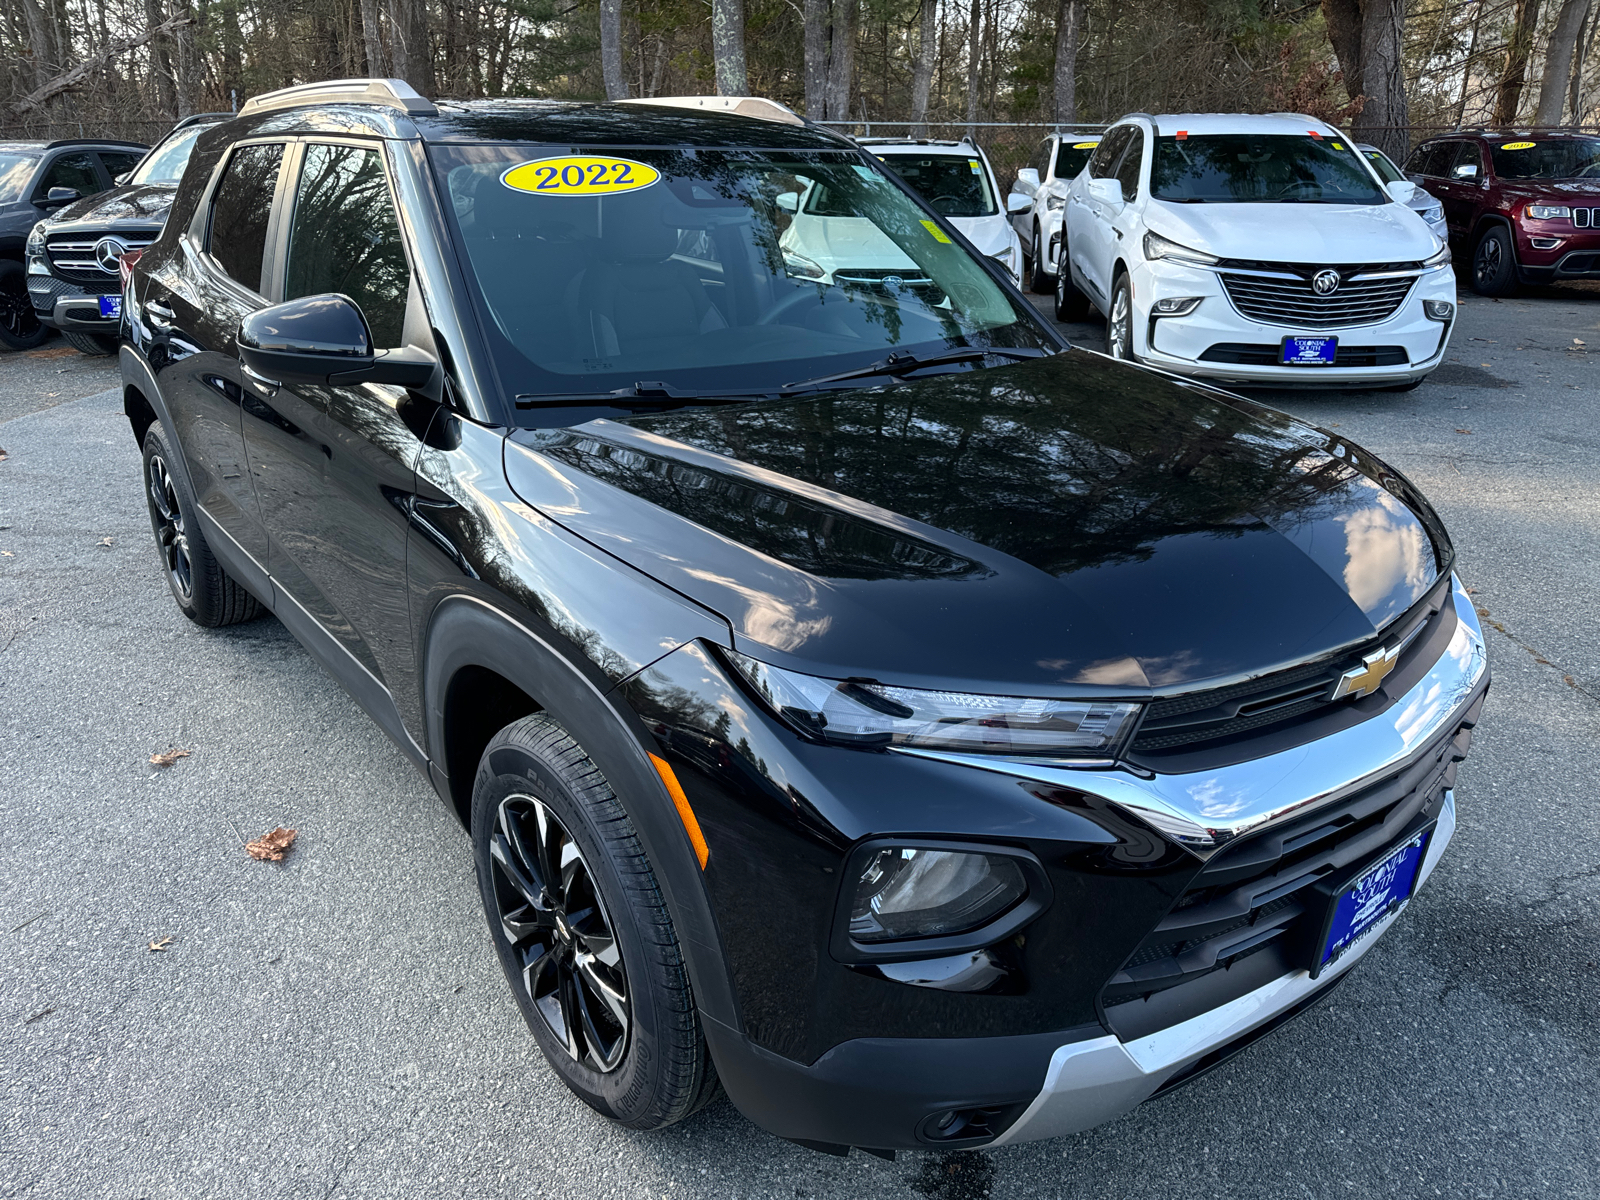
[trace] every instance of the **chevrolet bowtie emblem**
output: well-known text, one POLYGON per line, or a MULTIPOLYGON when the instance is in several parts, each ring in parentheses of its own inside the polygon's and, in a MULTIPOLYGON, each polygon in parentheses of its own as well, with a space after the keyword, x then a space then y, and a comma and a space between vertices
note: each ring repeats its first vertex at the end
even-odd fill
POLYGON ((1398 658, 1399 646, 1391 648, 1381 648, 1366 655, 1360 665, 1345 672, 1340 678, 1334 690, 1332 700, 1338 700, 1348 697, 1359 698, 1375 692, 1394 668, 1398 658))

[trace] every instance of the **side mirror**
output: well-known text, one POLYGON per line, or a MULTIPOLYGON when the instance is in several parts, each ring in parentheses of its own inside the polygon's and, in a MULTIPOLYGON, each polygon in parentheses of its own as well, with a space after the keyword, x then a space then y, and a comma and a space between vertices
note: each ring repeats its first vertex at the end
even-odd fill
POLYGON ((1115 178, 1093 178, 1088 181, 1088 191, 1091 198, 1104 204, 1121 208, 1124 202, 1120 183, 1115 178))
POLYGON ((1411 201, 1419 190, 1415 184, 1405 180, 1397 180, 1389 182, 1384 186, 1393 199, 1399 203, 1406 204, 1411 201))
POLYGON ((1028 212, 1032 209, 1034 202, 1034 197, 1018 192, 1012 192, 1007 196, 1006 207, 1008 214, 1019 214, 1028 212))
POLYGON ((799 194, 795 192, 786 192, 776 195, 775 202, 778 208, 783 211, 792 214, 798 212, 799 202, 799 194))
POLYGON ((1036 193, 1040 185, 1040 179, 1037 169, 1032 167, 1019 168, 1014 186, 1015 191, 1030 196, 1036 193))
POLYGON ((1477 178, 1479 169, 1476 164, 1463 163, 1455 166, 1452 173, 1454 178, 1463 179, 1473 179, 1477 178))
POLYGON ((432 357, 415 350, 374 351, 367 320, 357 305, 343 294, 327 294, 305 297, 259 310, 242 319, 236 339, 240 358, 256 374, 280 383, 322 384, 338 386, 369 382, 416 388, 424 387, 432 378, 437 365, 432 357))
POLYGON ((128 171, 120 174, 114 177, 113 183, 120 186, 126 183, 131 176, 132 172, 128 171))
POLYGON ((73 202, 81 198, 81 194, 78 189, 62 186, 49 188, 45 199, 38 206, 51 208, 60 207, 73 202))

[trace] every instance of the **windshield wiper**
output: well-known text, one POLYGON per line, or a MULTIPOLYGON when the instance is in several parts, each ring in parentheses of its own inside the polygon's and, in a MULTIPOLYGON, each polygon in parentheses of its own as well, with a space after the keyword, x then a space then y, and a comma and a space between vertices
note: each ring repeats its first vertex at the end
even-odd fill
POLYGON ((930 367, 980 361, 989 355, 1020 360, 1046 356, 1049 352, 1035 349, 987 348, 972 347, 959 349, 920 358, 907 352, 894 352, 884 359, 856 369, 788 384, 782 389, 786 393, 832 383, 879 376, 887 376, 898 379, 913 372, 930 367))
POLYGON ((517 409, 587 405, 602 405, 618 407, 635 407, 659 404, 706 403, 737 403, 765 398, 778 393, 724 392, 708 392, 680 389, 659 381, 639 381, 622 388, 605 392, 540 393, 515 395, 517 409))

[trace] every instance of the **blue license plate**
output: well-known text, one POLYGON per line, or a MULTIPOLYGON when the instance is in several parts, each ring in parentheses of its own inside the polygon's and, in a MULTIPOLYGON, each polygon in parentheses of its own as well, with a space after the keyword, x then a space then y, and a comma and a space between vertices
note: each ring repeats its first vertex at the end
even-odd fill
POLYGON ((1333 963, 1358 942, 1378 923, 1412 895, 1432 831, 1431 827, 1416 835, 1364 872, 1338 895, 1331 908, 1319 958, 1312 972, 1314 976, 1333 963))
POLYGON ((103 295, 98 298, 99 313, 102 317, 111 318, 120 318, 121 313, 122 297, 118 295, 103 295))
POLYGON ((1289 337, 1284 339, 1282 351, 1282 361, 1285 365, 1308 366, 1332 366, 1336 361, 1337 337, 1289 337))

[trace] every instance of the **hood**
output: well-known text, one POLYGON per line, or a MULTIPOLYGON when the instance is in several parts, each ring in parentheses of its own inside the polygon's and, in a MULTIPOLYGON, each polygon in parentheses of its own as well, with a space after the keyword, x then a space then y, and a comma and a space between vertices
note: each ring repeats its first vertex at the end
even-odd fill
POLYGON ((842 263, 855 267, 871 266, 912 271, 919 270, 911 258, 869 219, 850 217, 822 217, 803 214, 795 220, 779 239, 783 249, 803 254, 828 268, 842 263))
POLYGON ((143 230, 160 229, 176 193, 176 186, 168 184, 126 184, 78 201, 59 210, 49 219, 48 228, 53 233, 70 226, 93 226, 96 230, 115 231, 121 228, 143 230))
POLYGON ((1004 252, 1012 243, 1014 232, 1003 214, 983 217, 956 217, 948 218, 951 224, 966 237, 984 255, 993 256, 1004 252))
POLYGON ((565 429, 515 431, 507 441, 507 480, 523 499, 573 531, 729 620, 738 648, 775 664, 821 675, 1016 695, 1187 689, 1198 683, 1251 676, 1361 643, 1403 614, 1448 567, 1452 552, 1435 516, 1407 482, 1346 441, 1235 397, 1076 350, 1007 367, 945 374, 906 386, 590 423, 565 429))
POLYGON ((1164 237, 1223 258, 1327 265, 1425 260, 1438 249, 1437 238, 1414 218, 1413 210, 1399 203, 1353 206, 1301 203, 1236 203, 1173 204, 1151 199, 1145 215, 1146 225, 1164 237))
POLYGON ((1502 196, 1535 202, 1547 198, 1558 203, 1563 202, 1582 205, 1600 202, 1600 177, 1568 180, 1500 179, 1499 184, 1502 196))

